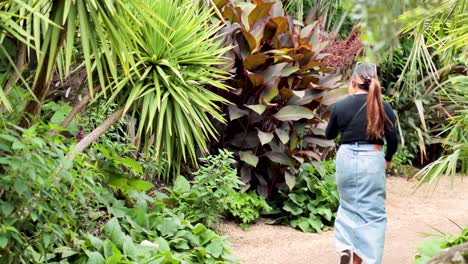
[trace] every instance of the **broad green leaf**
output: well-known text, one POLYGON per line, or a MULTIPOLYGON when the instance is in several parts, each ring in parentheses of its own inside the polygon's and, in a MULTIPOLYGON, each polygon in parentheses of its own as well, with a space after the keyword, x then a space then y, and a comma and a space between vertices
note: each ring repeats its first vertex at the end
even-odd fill
POLYGON ((442 251, 441 246, 442 244, 446 242, 444 238, 435 238, 421 244, 417 246, 417 250, 420 254, 421 255, 425 256, 432 257, 436 256, 438 253, 442 251))
POLYGON ((255 167, 257 166, 259 159, 252 151, 239 151, 240 159, 245 162, 255 167))
POLYGON ((282 108, 274 115, 273 116, 277 119, 281 121, 296 121, 304 118, 307 119, 311 119, 315 117, 315 115, 313 111, 305 107, 288 105, 282 108))
POLYGON ((218 258, 222 255, 224 248, 223 242, 220 238, 216 238, 215 240, 214 238, 208 246, 206 246, 206 251, 213 256, 213 257, 218 258))
POLYGON ((105 260, 103 256, 98 252, 93 252, 86 250, 85 251, 85 252, 88 257, 88 259, 87 264, 105 264, 105 260))
POLYGON ((302 207, 303 205, 304 207, 304 203, 308 198, 308 196, 301 192, 302 193, 292 193, 288 194, 288 196, 291 200, 292 201, 297 205, 302 207))
POLYGON ((182 176, 178 176, 174 182, 172 189, 175 193, 181 194, 189 191, 190 189, 190 184, 188 180, 184 177, 182 176))
POLYGON ((193 229, 193 231, 192 229, 193 234, 197 235, 201 233, 202 232, 204 232, 208 229, 202 224, 198 223, 193 229))
POLYGON ((0 207, 2 214, 6 217, 8 216, 14 211, 15 207, 10 203, 5 201, 6 202, 2 202, 2 205, 0 207))
POLYGON ((300 218, 292 220, 291 222, 291 226, 292 226, 295 228, 299 227, 303 232, 312 232, 313 230, 311 227, 308 219, 304 217, 300 217, 300 218))
POLYGON ((177 221, 173 221, 176 219, 164 218, 157 226, 158 230, 160 231, 163 236, 173 236, 178 230, 180 225, 179 224, 177 221))
POLYGON ((257 104, 259 105, 244 105, 247 107, 251 109, 260 115, 262 115, 265 110, 266 110, 267 106, 262 104, 257 104))
POLYGON ((127 157, 124 158, 119 160, 118 163, 123 165, 128 168, 131 169, 136 172, 140 174, 144 173, 143 172, 143 169, 141 165, 135 160, 131 158, 127 157))
POLYGON ((127 181, 127 182, 130 188, 136 191, 141 192, 145 192, 153 188, 154 186, 152 183, 144 180, 132 179, 131 179, 127 181))
POLYGON ((258 136, 262 145, 268 144, 274 137, 273 133, 268 132, 264 132, 260 130, 258 130, 258 136))
POLYGON ((120 248, 122 248, 123 243, 125 234, 123 233, 119 222, 117 218, 116 219, 115 217, 110 220, 104 225, 104 232, 110 236, 111 237, 111 241, 120 248))
POLYGON ((5 248, 7 246, 8 242, 8 238, 4 236, 0 236, 0 248, 5 248))
POLYGON ((296 216, 300 215, 304 212, 302 208, 299 206, 289 201, 288 203, 287 201, 283 207, 284 210, 291 213, 292 214, 296 216))
POLYGON ((67 258, 71 256, 75 255, 79 252, 75 252, 72 248, 66 246, 62 246, 57 248, 52 252, 57 253, 59 253, 62 258, 67 258))
POLYGON ((324 225, 323 224, 319 217, 309 217, 308 221, 312 228, 317 232, 321 232, 324 225))

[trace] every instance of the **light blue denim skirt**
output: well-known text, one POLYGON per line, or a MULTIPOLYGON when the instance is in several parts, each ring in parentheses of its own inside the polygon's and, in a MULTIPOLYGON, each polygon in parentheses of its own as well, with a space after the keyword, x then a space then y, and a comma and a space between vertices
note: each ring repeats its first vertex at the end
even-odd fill
POLYGON ((372 144, 344 144, 339 147, 336 159, 336 180, 340 198, 340 203, 335 222, 334 231, 335 242, 337 251, 350 250, 354 252, 362 258, 364 263, 369 264, 377 264, 381 263, 383 252, 387 219, 385 205, 386 191, 385 159, 383 150, 376 150, 372 144))

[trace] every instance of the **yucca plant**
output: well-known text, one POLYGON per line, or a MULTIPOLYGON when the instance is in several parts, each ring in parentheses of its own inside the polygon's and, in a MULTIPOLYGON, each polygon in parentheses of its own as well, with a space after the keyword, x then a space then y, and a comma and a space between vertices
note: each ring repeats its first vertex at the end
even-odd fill
POLYGON ((68 75, 72 63, 83 64, 86 69, 88 86, 92 95, 96 79, 98 80, 102 88, 106 88, 111 80, 116 80, 120 74, 128 72, 128 68, 134 64, 133 57, 129 56, 131 43, 130 39, 135 37, 129 21, 133 24, 142 22, 145 20, 158 21, 157 17, 152 13, 138 0, 127 1, 119 0, 53 0, 32 0, 28 1, 10 0, 2 6, 12 18, 23 18, 21 19, 14 19, 5 25, 11 36, 21 41, 28 41, 28 52, 27 61, 34 74, 33 89, 33 99, 28 102, 25 108, 25 118, 21 124, 26 127, 32 123, 29 118, 39 115, 43 103, 49 90, 50 83, 55 69, 62 75, 68 75), (140 10, 142 21, 137 21, 130 10, 140 10), (73 61, 77 58, 81 61, 73 61))
POLYGON ((222 64, 222 56, 228 49, 221 46, 222 37, 215 34, 221 28, 210 23, 210 12, 196 1, 184 0, 144 0, 145 4, 161 19, 163 23, 156 23, 158 27, 149 26, 150 22, 134 23, 133 30, 137 33, 131 39, 136 48, 131 53, 137 63, 112 91, 112 95, 108 102, 116 102, 123 107, 123 112, 131 114, 137 121, 136 144, 146 151, 153 147, 158 163, 165 166, 163 178, 167 180, 179 174, 181 163, 185 162, 193 164, 197 164, 197 154, 208 152, 206 144, 207 140, 215 137, 216 132, 211 122, 211 118, 224 122, 223 116, 219 113, 218 103, 227 103, 225 99, 207 89, 207 86, 220 89, 227 89, 222 81, 226 79, 227 73, 216 66, 222 64))

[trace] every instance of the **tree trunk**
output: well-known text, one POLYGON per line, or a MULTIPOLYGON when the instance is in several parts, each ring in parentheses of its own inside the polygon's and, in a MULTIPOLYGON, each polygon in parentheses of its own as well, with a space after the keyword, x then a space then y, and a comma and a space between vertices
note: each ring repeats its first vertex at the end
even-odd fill
MULTIPOLYGON (((34 85, 33 92, 37 100, 32 100, 27 103, 24 111, 24 115, 22 119, 19 124, 19 126, 26 128, 31 126, 33 122, 33 118, 38 116, 41 110, 44 101, 49 90, 50 84, 52 78, 52 74, 47 78, 48 72, 47 59, 44 63, 41 68, 37 80, 34 85)), ((67 22, 65 22, 60 31, 60 33, 56 48, 55 52, 52 59, 53 61, 52 72, 55 67, 57 58, 66 36, 67 28, 67 22)), ((57 8, 57 1, 54 1, 52 8, 52 17, 56 16, 58 11, 57 8)), ((50 57, 51 47, 52 46, 48 46, 45 54, 45 58, 50 57)), ((50 26, 50 30, 53 31, 52 26, 50 26)), ((49 35, 52 33, 48 31, 49 35)))
POLYGON ((437 256, 431 259, 428 263, 429 264, 467 264, 468 262, 468 242, 448 248, 444 250, 437 256))
POLYGON ((83 152, 86 148, 94 142, 103 134, 114 124, 122 117, 124 110, 124 108, 122 107, 110 116, 100 125, 96 128, 79 142, 78 142, 72 150, 67 155, 68 159, 73 160, 78 154, 83 152))

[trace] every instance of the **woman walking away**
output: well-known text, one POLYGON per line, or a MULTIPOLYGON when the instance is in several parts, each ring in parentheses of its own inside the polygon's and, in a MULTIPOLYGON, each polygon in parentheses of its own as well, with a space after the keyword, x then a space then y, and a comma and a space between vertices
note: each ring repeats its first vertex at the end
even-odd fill
POLYGON ((358 63, 355 68, 350 85, 350 91, 352 95, 338 102, 332 106, 330 119, 326 132, 326 138, 333 139, 341 133, 341 142, 336 158, 336 180, 340 197, 340 204, 335 222, 334 233, 337 251, 341 253, 341 263, 356 263, 377 264, 381 263, 383 252, 387 219, 385 206, 386 192, 386 178, 385 171, 389 166, 398 144, 395 125, 395 116, 390 105, 381 99, 381 87, 377 78, 376 65, 358 63), (385 156, 383 151, 384 137, 387 142, 387 148, 385 156))

